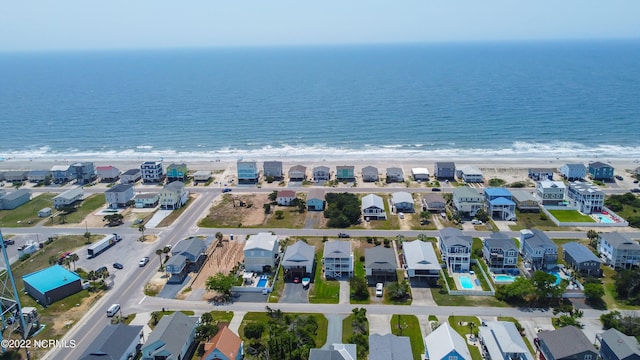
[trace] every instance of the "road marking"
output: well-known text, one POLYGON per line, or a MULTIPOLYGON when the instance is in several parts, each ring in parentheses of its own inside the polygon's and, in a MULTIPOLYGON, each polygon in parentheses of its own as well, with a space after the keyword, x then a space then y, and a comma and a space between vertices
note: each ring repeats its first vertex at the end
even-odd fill
POLYGON ((147 296, 146 295, 138 302, 138 306, 139 305, 145 300, 147 296))

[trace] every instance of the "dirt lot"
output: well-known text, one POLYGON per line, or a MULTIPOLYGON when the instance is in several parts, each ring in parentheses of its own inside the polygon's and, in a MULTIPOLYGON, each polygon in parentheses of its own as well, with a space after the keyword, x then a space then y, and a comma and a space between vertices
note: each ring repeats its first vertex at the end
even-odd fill
POLYGON ((269 203, 268 194, 244 194, 240 195, 230 194, 226 194, 220 197, 217 197, 209 213, 201 222, 202 226, 221 227, 235 227, 241 224, 243 226, 257 226, 265 223, 265 215, 263 205, 269 203))

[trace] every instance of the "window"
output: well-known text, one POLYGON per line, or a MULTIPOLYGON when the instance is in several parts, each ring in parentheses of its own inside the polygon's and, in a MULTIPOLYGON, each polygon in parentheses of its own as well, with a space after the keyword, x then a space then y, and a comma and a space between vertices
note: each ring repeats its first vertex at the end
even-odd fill
MULTIPOLYGON (((450 357, 449 355, 448 360, 457 360, 458 358, 457 356, 453 355, 451 356, 450 357)), ((585 360, 587 360, 586 358, 585 360)))
POLYGON ((589 354, 584 356, 584 360, 592 360, 592 356, 593 355, 589 354))

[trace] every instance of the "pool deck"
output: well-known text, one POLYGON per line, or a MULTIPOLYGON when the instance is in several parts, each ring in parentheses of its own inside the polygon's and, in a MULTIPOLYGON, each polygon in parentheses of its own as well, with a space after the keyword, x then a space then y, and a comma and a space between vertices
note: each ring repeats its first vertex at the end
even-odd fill
POLYGON ((456 286, 458 290, 482 290, 482 288, 476 284, 477 277, 476 274, 470 274, 469 272, 465 272, 463 273, 450 273, 451 277, 454 279, 456 286), (467 288, 463 287, 461 281, 460 283, 460 278, 461 276, 470 278, 473 286, 472 288, 467 288))

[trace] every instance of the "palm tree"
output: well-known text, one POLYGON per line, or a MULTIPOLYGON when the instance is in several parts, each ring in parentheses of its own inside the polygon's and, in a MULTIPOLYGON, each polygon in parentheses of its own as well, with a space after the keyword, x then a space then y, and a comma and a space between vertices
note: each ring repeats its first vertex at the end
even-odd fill
POLYGON ((590 246, 595 249, 597 248, 599 235, 598 232, 592 229, 587 232, 587 238, 588 236, 590 246))
POLYGON ((74 272, 76 268, 75 266, 75 262, 79 260, 79 256, 75 253, 73 253, 66 258, 70 259, 68 260, 73 263, 74 267, 74 272))
POLYGON ((470 321, 468 322, 468 326, 470 330, 470 336, 474 337, 472 336, 475 334, 473 333, 473 329, 477 326, 476 325, 474 322, 470 321))
POLYGON ((144 232, 146 229, 144 225, 142 224, 138 226, 139 233, 140 231, 142 235, 140 240, 143 242, 145 241, 145 237, 144 232))
POLYGON ((160 267, 159 271, 162 271, 163 269, 162 258, 163 250, 164 249, 160 248, 155 251, 156 255, 158 255, 160 260, 160 267))
POLYGON ((219 241, 222 241, 223 237, 223 233, 222 232, 218 232, 215 234, 215 238, 219 241))

